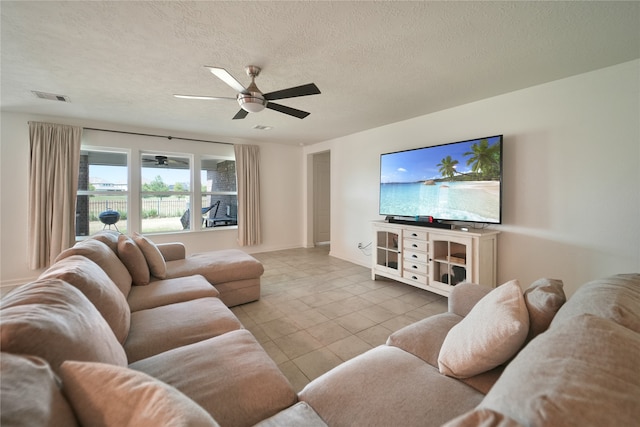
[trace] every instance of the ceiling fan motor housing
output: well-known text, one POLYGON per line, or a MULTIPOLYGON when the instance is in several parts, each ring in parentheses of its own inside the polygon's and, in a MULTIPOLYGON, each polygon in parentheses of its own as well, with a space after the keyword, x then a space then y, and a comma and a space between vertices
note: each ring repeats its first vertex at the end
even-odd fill
POLYGON ((239 93, 237 96, 237 100, 240 107, 244 110, 250 113, 256 113, 262 111, 266 106, 268 101, 264 98, 260 92, 249 92, 247 93, 239 93))

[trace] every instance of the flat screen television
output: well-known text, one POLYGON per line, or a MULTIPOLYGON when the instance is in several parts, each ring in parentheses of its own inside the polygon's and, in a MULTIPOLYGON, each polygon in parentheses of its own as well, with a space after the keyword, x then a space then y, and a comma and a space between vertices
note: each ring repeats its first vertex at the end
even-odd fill
POLYGON ((496 224, 500 224, 502 220, 502 157, 503 135, 487 137, 396 152, 382 154, 380 160, 380 184, 379 213, 386 216, 403 217, 430 216, 440 221, 454 221, 496 224))

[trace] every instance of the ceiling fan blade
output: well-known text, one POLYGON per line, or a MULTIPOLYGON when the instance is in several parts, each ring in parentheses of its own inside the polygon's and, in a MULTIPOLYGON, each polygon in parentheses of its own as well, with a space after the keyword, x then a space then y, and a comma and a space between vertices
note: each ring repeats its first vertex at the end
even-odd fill
POLYGON ((234 120, 239 119, 244 119, 248 114, 248 112, 242 109, 240 109, 237 114, 233 117, 234 120))
POLYGON ((246 88, 227 71, 225 69, 217 67, 205 66, 205 68, 208 68, 213 74, 224 82, 238 92, 246 92, 246 88))
POLYGON ((210 96, 194 95, 174 94, 173 96, 177 98, 186 99, 207 100, 236 100, 236 98, 224 97, 214 97, 210 96))
POLYGON ((272 92, 263 95, 265 99, 270 100, 275 100, 303 96, 319 94, 321 93, 317 86, 313 83, 308 84, 290 88, 272 92))
POLYGON ((289 107, 279 104, 268 102, 266 107, 273 110, 286 114, 302 119, 308 116, 311 113, 300 110, 289 107))

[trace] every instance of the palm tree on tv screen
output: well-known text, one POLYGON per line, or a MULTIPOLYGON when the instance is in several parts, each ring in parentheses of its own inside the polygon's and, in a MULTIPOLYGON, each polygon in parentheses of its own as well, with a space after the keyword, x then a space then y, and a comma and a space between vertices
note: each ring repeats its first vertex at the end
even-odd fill
POLYGON ((451 158, 451 156, 447 156, 447 157, 442 159, 440 163, 435 166, 439 168, 441 175, 448 178, 452 178, 457 173, 456 166, 459 162, 451 158))
POLYGON ((499 179, 499 145, 495 144, 490 146, 487 139, 483 139, 478 143, 471 144, 471 151, 464 153, 464 156, 471 156, 467 161, 467 165, 470 165, 473 172, 477 174, 481 179, 488 180, 499 179))

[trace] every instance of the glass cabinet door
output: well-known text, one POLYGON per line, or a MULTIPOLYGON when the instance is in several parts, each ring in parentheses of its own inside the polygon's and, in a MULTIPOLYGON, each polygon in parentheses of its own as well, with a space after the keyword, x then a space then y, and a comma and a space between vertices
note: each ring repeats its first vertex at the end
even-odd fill
POLYGON ((458 239, 449 236, 445 237, 431 236, 431 249, 432 251, 430 259, 432 268, 431 285, 443 289, 447 289, 462 282, 471 280, 470 273, 469 263, 471 259, 471 239, 458 239))
POLYGON ((399 244, 401 236, 399 231, 378 230, 376 233, 376 264, 379 266, 399 273, 401 270, 401 261, 399 244))

